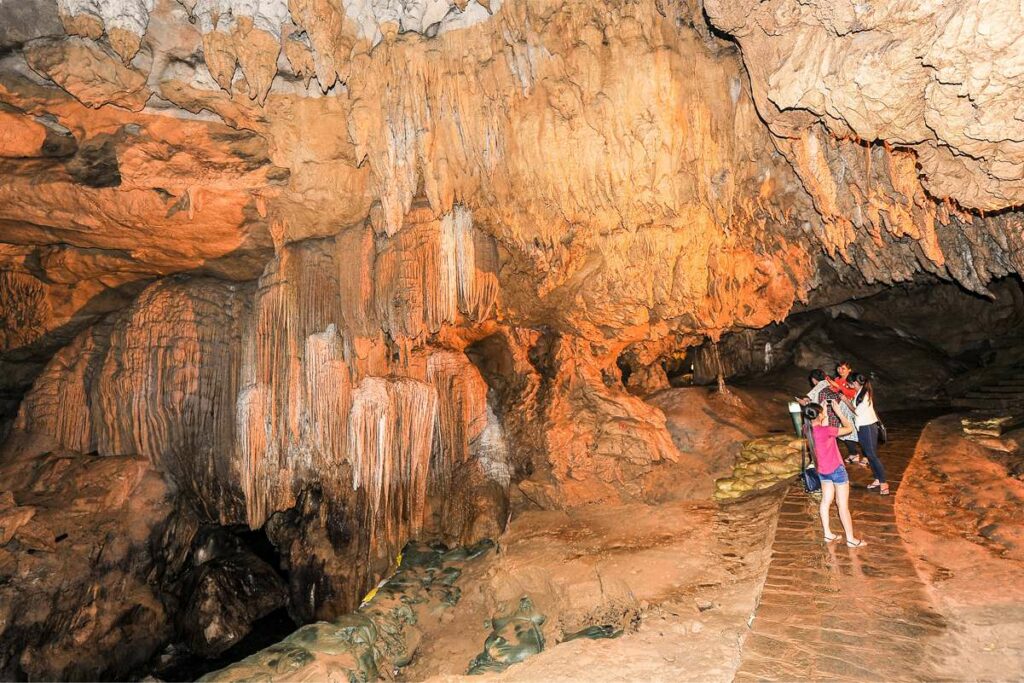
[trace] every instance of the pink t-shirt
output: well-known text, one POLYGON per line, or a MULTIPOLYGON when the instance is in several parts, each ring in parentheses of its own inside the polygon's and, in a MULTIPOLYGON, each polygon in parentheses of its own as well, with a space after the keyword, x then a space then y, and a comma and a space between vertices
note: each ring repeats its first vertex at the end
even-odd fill
POLYGON ((817 463, 818 474, 830 474, 843 464, 836 441, 839 430, 836 426, 814 426, 812 433, 817 463))

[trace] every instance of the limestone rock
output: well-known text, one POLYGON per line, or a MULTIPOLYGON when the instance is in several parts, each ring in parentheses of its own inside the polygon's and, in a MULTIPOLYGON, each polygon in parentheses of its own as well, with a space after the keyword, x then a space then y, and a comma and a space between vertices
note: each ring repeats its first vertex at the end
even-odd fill
POLYGON ((220 654, 246 635, 256 620, 285 605, 287 595, 284 584, 273 568, 250 552, 225 531, 219 529, 212 532, 228 539, 197 538, 195 543, 199 546, 192 554, 202 562, 192 570, 187 582, 187 607, 181 617, 182 628, 194 653, 209 656, 220 654), (201 548, 219 546, 214 553, 200 553, 201 548))
POLYGON ((76 38, 69 38, 62 40, 42 40, 33 42, 26 50, 25 56, 32 69, 51 79, 86 105, 95 108, 111 104, 134 111, 141 110, 151 95, 144 75, 123 65, 99 46, 87 40, 76 38))
POLYGON ((385 672, 391 672, 411 662, 428 628, 439 626, 459 602, 462 589, 457 585, 461 573, 495 546, 489 539, 469 547, 449 548, 439 545, 429 547, 413 543, 406 545, 396 559, 393 573, 367 594, 357 610, 330 621, 310 624, 298 630, 282 642, 260 651, 237 663, 203 677, 202 681, 237 681, 255 678, 323 679, 340 673, 351 680, 376 680, 385 672))
POLYGON ((0 329, 0 349, 8 350, 26 346, 36 342, 45 332, 51 312, 44 285, 38 279, 25 274, 9 272, 2 272, 0 276, 0 296, 11 303, 2 312, 3 323, 0 329))
POLYGON ((165 607, 150 576, 157 566, 170 560, 175 551, 160 542, 162 526, 174 509, 167 487, 143 460, 125 457, 102 458, 64 453, 50 453, 32 458, 5 460, 0 466, 0 475, 8 492, 0 498, 0 543, 0 561, 0 672, 6 679, 26 675, 41 679, 85 679, 126 676, 132 668, 143 664, 170 635, 165 607))
POLYGON ((39 123, 0 109, 0 156, 7 157, 24 157, 39 156, 46 138, 47 131, 46 127, 39 123))
POLYGON ((645 498, 645 479, 659 467, 677 461, 679 454, 665 426, 665 417, 661 411, 619 388, 607 386, 602 377, 602 369, 589 359, 590 354, 586 347, 565 338, 553 352, 553 370, 557 373, 545 390, 545 399, 542 404, 546 462, 544 466, 555 483, 559 507, 645 498))
POLYGON ((19 445, 23 452, 55 449, 87 454, 97 450, 97 439, 91 411, 91 393, 100 364, 109 344, 110 324, 98 324, 82 333, 56 355, 37 380, 34 390, 27 395, 20 408, 15 430, 30 436, 36 443, 19 445))
POLYGON ((1018 74, 1023 55, 1017 47, 1024 28, 1021 8, 988 0, 871 7, 854 3, 794 2, 755 3, 744 0, 711 0, 704 5, 716 27, 738 36, 760 109, 778 133, 805 126, 808 114, 820 119, 838 136, 851 136, 870 142, 878 141, 913 149, 921 165, 922 180, 933 197, 949 197, 961 205, 990 211, 1020 203, 1021 149, 1013 141, 1020 126, 1013 113, 1023 85, 1018 74))
POLYGON ((669 388, 670 384, 666 372, 660 363, 656 363, 651 365, 645 366, 631 372, 626 383, 627 388, 632 392, 642 396, 649 395, 661 390, 669 388))

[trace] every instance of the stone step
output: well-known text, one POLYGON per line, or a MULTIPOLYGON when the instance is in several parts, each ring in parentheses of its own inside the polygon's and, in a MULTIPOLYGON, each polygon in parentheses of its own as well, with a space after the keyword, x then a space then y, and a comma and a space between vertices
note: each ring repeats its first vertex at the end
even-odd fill
POLYGON ((952 399, 951 404, 955 407, 961 407, 979 409, 1001 410, 1024 407, 1024 399, 1012 399, 993 397, 963 397, 952 399))
POLYGON ((998 437, 1007 432, 1024 426, 1024 412, 1013 414, 1015 413, 993 414, 980 412, 970 414, 961 418, 961 423, 964 433, 969 435, 998 437))
POLYGON ((995 386, 986 386, 967 393, 966 397, 981 397, 985 396, 1004 397, 1015 397, 1024 398, 1024 390, 1018 390, 1011 388, 995 386))

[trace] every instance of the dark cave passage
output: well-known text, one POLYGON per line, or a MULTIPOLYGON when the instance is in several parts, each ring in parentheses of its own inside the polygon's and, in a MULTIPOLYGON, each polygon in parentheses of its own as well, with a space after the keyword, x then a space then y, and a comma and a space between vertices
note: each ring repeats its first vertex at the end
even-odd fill
MULTIPOLYGON (((922 284, 892 288, 872 296, 847 301, 821 309, 793 313, 780 323, 755 330, 745 330, 724 336, 716 347, 727 382, 734 385, 802 386, 807 373, 817 367, 832 375, 838 362, 845 361, 873 379, 875 386, 892 404, 909 407, 932 403, 948 405, 1024 360, 1024 296, 1019 278, 1009 277, 992 284, 992 301, 949 283, 922 284)), ((719 365, 710 342, 688 350, 695 384, 714 384, 719 365)))
POLYGON ((224 667, 281 640, 300 625, 290 615, 287 594, 288 573, 286 564, 264 529, 251 530, 243 525, 204 527, 196 534, 184 574, 177 582, 180 610, 174 617, 176 628, 175 640, 156 656, 139 675, 170 681, 193 681, 207 673, 224 667))
POLYGON ((466 347, 465 354, 487 382, 491 403, 497 411, 513 402, 514 393, 520 389, 515 363, 510 346, 502 334, 493 334, 466 347))

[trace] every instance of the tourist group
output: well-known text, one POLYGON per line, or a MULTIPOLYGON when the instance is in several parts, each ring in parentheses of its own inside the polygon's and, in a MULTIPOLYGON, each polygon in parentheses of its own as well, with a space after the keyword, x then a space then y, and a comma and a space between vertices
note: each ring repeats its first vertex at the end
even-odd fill
POLYGON ((867 487, 884 496, 890 493, 884 469, 877 452, 879 443, 885 441, 885 429, 874 409, 874 394, 871 380, 863 374, 852 372, 849 362, 837 362, 834 378, 819 368, 809 374, 810 392, 798 400, 802 406, 802 430, 815 464, 815 471, 821 487, 820 517, 826 542, 836 541, 840 536, 831 532, 829 512, 834 501, 845 533, 846 545, 857 549, 866 545, 865 540, 855 537, 849 507, 850 478, 837 444, 843 442, 847 455, 846 464, 870 466, 875 480, 867 487))

